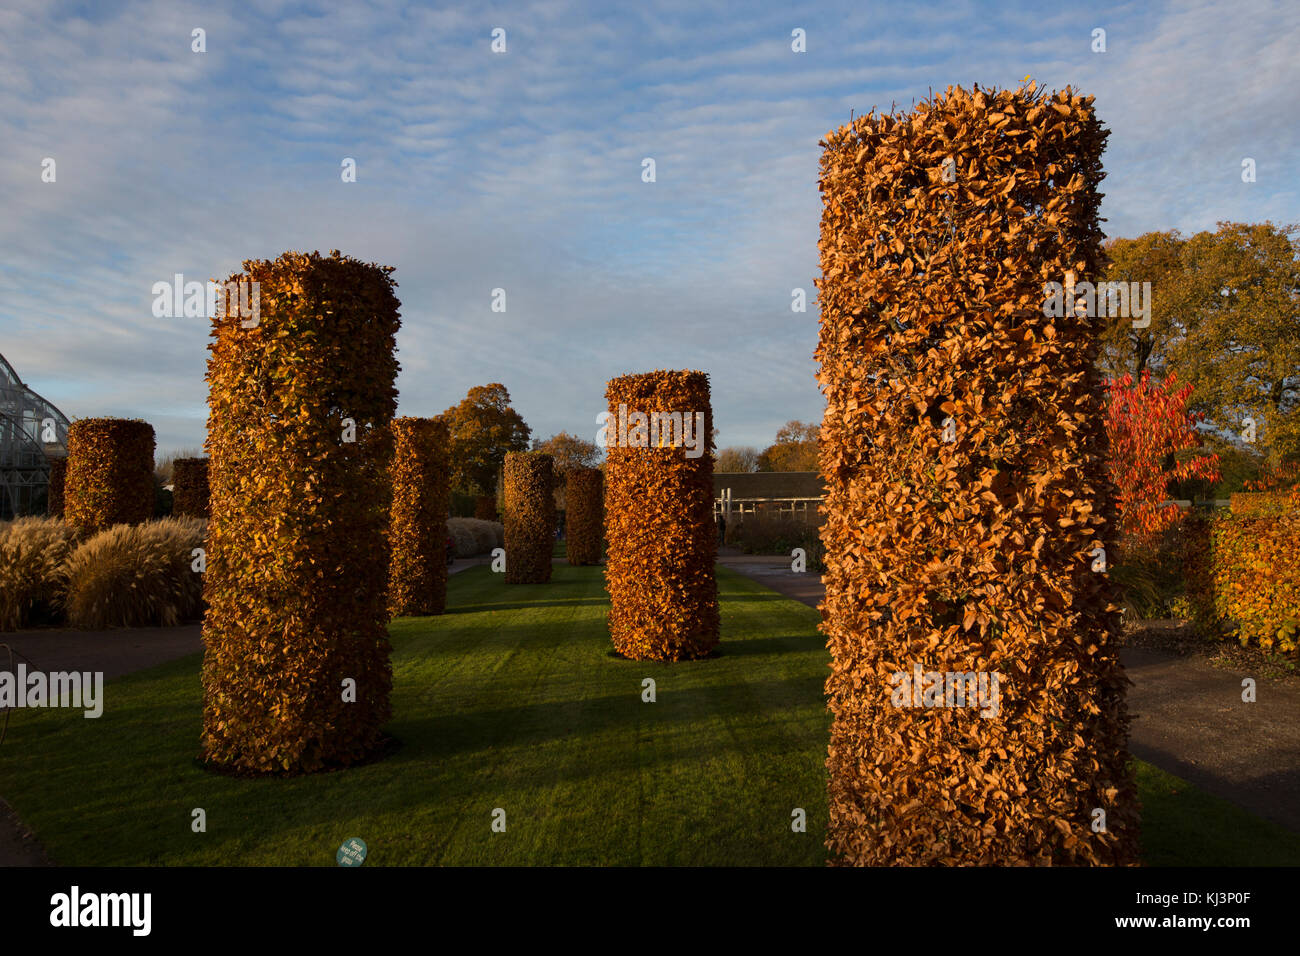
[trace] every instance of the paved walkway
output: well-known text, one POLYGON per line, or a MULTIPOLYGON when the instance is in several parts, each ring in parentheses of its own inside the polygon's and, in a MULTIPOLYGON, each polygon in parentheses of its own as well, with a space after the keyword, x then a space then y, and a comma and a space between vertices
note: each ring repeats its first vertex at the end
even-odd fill
MULTIPOLYGON (((1129 688, 1128 705, 1133 718, 1129 747, 1136 756, 1282 826, 1300 833, 1300 687, 1260 679, 1255 675, 1214 667, 1202 660, 1153 649, 1132 647, 1121 651, 1121 658, 1133 686, 1129 688), (1256 677, 1256 703, 1243 703, 1241 682, 1244 677, 1256 677)), ((815 608, 824 597, 824 588, 816 572, 792 573, 789 559, 773 556, 721 554, 718 563, 815 608)))

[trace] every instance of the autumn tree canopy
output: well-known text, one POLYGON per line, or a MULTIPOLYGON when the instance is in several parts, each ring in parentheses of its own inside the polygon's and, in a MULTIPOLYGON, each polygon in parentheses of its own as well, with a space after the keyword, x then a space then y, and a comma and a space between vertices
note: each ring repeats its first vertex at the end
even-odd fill
POLYGON ((601 459, 602 452, 595 442, 562 431, 546 439, 533 439, 531 451, 543 452, 552 456, 557 476, 561 476, 574 469, 596 467, 601 459))
POLYGON ((1185 255, 1187 278, 1200 303, 1183 342, 1170 359, 1180 378, 1193 386, 1190 408, 1222 431, 1240 435, 1245 431, 1247 417, 1255 422, 1253 444, 1270 467, 1300 458, 1300 227, 1263 224, 1221 223, 1217 233, 1194 236, 1185 255))
POLYGON ((1113 241, 1105 247, 1110 260, 1106 281, 1150 282, 1153 296, 1149 327, 1137 328, 1131 316, 1113 316, 1103 338, 1102 366, 1110 375, 1139 377, 1149 368, 1158 379, 1171 371, 1192 387, 1189 405, 1216 433, 1236 439, 1267 468, 1300 458, 1300 227, 1222 222, 1214 232, 1205 231, 1184 239, 1175 230, 1113 241))
POLYGON ((774 443, 758 455, 757 470, 761 472, 812 472, 818 470, 818 438, 821 427, 816 423, 807 423, 791 420, 778 430, 774 443))
POLYGON ((596 443, 562 431, 545 440, 533 439, 532 450, 552 455, 554 471, 553 493, 556 507, 562 510, 566 508, 567 485, 566 478, 568 473, 577 469, 598 467, 603 452, 596 443))
POLYGON ((439 417, 447 423, 451 437, 451 479, 453 489, 475 495, 490 495, 494 493, 498 474, 507 452, 527 451, 531 431, 519 413, 510 406, 510 395, 504 384, 492 383, 485 386, 473 387, 459 404, 446 410, 439 417))
POLYGON ((730 446, 719 450, 715 467, 715 472, 728 473, 751 473, 759 470, 759 453, 757 449, 751 446, 730 446))
POLYGON ((1200 447, 1201 441, 1196 426, 1196 416, 1187 411, 1187 402, 1192 391, 1191 385, 1180 386, 1174 373, 1162 382, 1153 381, 1148 368, 1136 382, 1130 375, 1108 382, 1106 427, 1110 448, 1109 472, 1116 489, 1116 501, 1125 553, 1136 558, 1152 556, 1161 534, 1181 520, 1181 510, 1171 503, 1170 485, 1194 479, 1219 481, 1218 455, 1200 455, 1179 461, 1175 453, 1200 447))
POLYGON ((1103 281, 1134 283, 1150 282, 1152 290, 1152 308, 1149 327, 1136 328, 1131 317, 1116 316, 1102 335, 1102 367, 1111 376, 1118 377, 1128 373, 1139 378, 1148 367, 1159 377, 1166 374, 1171 348, 1183 339, 1193 309, 1187 289, 1182 280, 1183 264, 1182 255, 1186 242, 1177 231, 1147 233, 1135 239, 1113 239, 1103 246, 1110 260, 1103 281))

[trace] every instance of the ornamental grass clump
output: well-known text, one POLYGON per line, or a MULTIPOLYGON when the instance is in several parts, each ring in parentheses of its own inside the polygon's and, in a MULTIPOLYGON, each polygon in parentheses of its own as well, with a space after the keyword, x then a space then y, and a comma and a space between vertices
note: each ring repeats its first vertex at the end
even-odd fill
POLYGON ((87 539, 71 552, 65 566, 67 622, 75 627, 95 630, 125 627, 176 626, 201 616, 203 580, 197 550, 203 548, 206 526, 201 518, 164 518, 137 525, 118 524, 87 539))

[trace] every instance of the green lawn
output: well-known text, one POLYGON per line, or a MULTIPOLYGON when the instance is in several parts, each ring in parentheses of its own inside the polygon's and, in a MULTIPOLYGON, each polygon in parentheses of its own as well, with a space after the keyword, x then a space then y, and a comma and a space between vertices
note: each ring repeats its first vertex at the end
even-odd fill
MULTIPOLYGON (((361 837, 369 846, 367 865, 407 864, 816 865, 825 861, 822 836, 826 821, 824 761, 828 720, 821 691, 828 661, 814 611, 720 567, 724 653, 713 660, 673 665, 628 662, 611 656, 603 619, 606 607, 601 569, 556 565, 550 585, 509 586, 482 565, 451 577, 447 615, 394 621, 395 718, 389 729, 403 747, 383 762, 341 772, 293 779, 241 780, 208 774, 194 765, 201 713, 197 655, 109 684, 104 717, 92 722, 66 710, 17 711, 0 754, 0 792, 41 838, 55 862, 81 865, 334 864, 334 852, 347 837, 361 837), (807 833, 790 832, 791 810, 807 811, 807 833), (642 703, 642 679, 657 680, 657 702, 642 703), (207 833, 191 832, 191 810, 207 812, 207 833), (506 833, 491 830, 494 808, 506 810, 506 833)), ((1140 766, 1146 860, 1153 864, 1300 863, 1300 835, 1281 830, 1146 765, 1140 766)))

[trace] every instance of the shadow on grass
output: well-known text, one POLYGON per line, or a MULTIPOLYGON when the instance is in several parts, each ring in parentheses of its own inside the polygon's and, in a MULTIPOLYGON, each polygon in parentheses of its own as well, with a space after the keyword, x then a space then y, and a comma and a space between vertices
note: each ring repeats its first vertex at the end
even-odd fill
POLYGON ((555 600, 539 599, 515 602, 499 602, 468 604, 447 607, 442 616, 470 613, 477 613, 507 610, 517 610, 534 609, 539 607, 554 608, 577 606, 597 606, 609 603, 606 598, 593 597, 555 600))
MULTIPOLYGON (((393 728, 405 743, 396 760, 418 760, 423 754, 441 758, 481 750, 487 753, 501 746, 537 745, 549 741, 621 731, 689 724, 714 714, 720 719, 760 715, 803 705, 819 710, 824 707, 824 679, 819 675, 778 680, 675 688, 662 681, 654 706, 642 702, 640 682, 630 680, 626 693, 573 700, 551 701, 513 707, 468 710, 460 705, 455 711, 404 718, 398 715, 393 728)), ((782 721, 755 722, 754 736, 745 740, 748 749, 763 749, 783 742, 782 721)), ((710 737, 709 748, 716 754, 718 741, 710 737)))
POLYGON ((719 647, 723 655, 729 657, 775 655, 794 653, 801 654, 825 649, 825 638, 819 634, 812 635, 797 635, 729 640, 724 638, 719 647))

